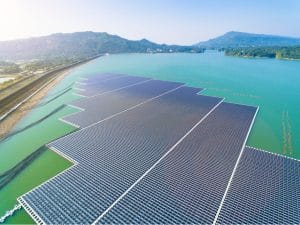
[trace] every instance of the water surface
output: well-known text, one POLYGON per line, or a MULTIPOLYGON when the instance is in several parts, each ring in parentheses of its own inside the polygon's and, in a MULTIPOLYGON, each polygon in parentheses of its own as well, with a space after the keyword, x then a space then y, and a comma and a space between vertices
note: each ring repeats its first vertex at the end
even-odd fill
MULTIPOLYGON (((249 59, 225 56, 221 52, 209 51, 203 54, 127 54, 106 56, 95 60, 76 69, 58 85, 45 97, 44 102, 64 92, 79 76, 105 72, 112 72, 143 76, 164 80, 183 82, 190 86, 207 88, 201 94, 224 97, 225 101, 258 106, 260 109, 246 145, 253 146, 300 159, 300 93, 299 89, 300 81, 300 62, 270 59, 249 59)), ((74 130, 74 128, 59 121, 59 117, 74 112, 74 109, 66 107, 41 123, 30 128, 14 136, 0 144, 0 173, 6 170, 42 145, 58 137, 74 130)), ((16 202, 15 198, 24 193, 68 167, 70 163, 49 150, 28 167, 16 178, 0 191, 0 215, 4 214, 5 210, 12 208, 16 202)), ((49 103, 33 110, 17 125, 16 130, 36 121, 61 105, 79 98, 69 91, 49 103)), ((6 222, 8 223, 32 222, 24 212, 20 211, 6 222)))

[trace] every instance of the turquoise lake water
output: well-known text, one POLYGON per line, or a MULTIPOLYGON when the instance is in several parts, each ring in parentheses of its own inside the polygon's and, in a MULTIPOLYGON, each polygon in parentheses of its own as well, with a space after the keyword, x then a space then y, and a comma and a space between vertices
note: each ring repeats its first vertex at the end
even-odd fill
MULTIPOLYGON (((44 102, 60 93, 77 80, 79 76, 88 75, 104 72, 111 72, 142 76, 164 80, 184 82, 189 86, 206 88, 201 94, 225 97, 225 101, 258 106, 260 109, 248 140, 247 145, 265 149, 274 152, 297 158, 300 158, 300 74, 300 62, 270 59, 249 59, 224 56, 221 52, 209 51, 203 54, 132 54, 112 55, 99 58, 76 69, 69 75, 46 96, 44 102)), ((66 107, 40 123, 0 143, 0 173, 11 167, 37 148, 53 139, 72 131, 74 128, 59 121, 58 118, 76 110, 66 107)), ((69 166, 69 163, 49 150, 40 157, 4 188, 0 192, 0 216, 16 203, 16 198, 69 166)), ((31 111, 18 125, 15 129, 20 129, 46 115, 57 107, 78 98, 69 91, 63 95, 47 104, 31 111)), ((6 222, 8 223, 32 222, 22 210, 6 222)))

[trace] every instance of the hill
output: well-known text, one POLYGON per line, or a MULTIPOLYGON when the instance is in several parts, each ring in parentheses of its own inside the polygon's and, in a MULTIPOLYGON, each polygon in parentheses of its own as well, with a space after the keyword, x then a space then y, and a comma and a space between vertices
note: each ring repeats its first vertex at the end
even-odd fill
POLYGON ((291 46, 300 45, 300 38, 295 38, 279 36, 272 35, 258 34, 247 33, 231 31, 223 35, 209 40, 204 42, 197 43, 195 46, 206 48, 216 49, 229 48, 257 47, 278 46, 291 46))
POLYGON ((58 33, 47 36, 24 39, 9 41, 0 41, 0 60, 26 60, 35 59, 64 58, 84 58, 106 53, 124 53, 169 52, 203 52, 203 49, 196 46, 181 46, 175 45, 157 44, 144 39, 136 41, 126 39, 116 35, 111 35, 104 32, 91 32, 64 33, 58 33))
POLYGON ((225 55, 229 56, 248 57, 260 57, 269 58, 284 59, 288 59, 299 60, 300 58, 300 46, 290 46, 288 47, 256 47, 236 48, 231 48, 225 49, 225 55))

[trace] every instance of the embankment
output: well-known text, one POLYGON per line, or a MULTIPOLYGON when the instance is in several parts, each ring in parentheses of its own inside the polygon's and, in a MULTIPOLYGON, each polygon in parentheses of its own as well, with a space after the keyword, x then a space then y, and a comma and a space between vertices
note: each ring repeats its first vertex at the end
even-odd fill
POLYGON ((96 56, 83 61, 78 62, 64 67, 53 71, 48 72, 48 73, 24 87, 12 94, 8 96, 0 101, 0 138, 8 134, 11 130, 23 116, 25 116, 27 112, 37 104, 38 104, 41 99, 74 68, 98 57, 100 57, 96 56))

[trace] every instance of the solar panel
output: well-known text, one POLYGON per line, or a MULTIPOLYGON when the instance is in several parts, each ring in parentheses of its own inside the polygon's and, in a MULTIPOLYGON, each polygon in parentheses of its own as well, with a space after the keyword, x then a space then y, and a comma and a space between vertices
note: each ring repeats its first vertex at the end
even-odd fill
POLYGON ((116 77, 114 78, 101 80, 98 82, 85 85, 82 85, 78 91, 78 89, 77 88, 76 93, 82 94, 86 96, 91 96, 104 93, 105 92, 113 90, 131 85, 149 80, 151 79, 142 77, 126 76, 119 76, 121 77, 116 77), (84 90, 80 90, 81 88, 84 90))
MULTIPOLYGON (((73 106, 78 107, 84 109, 84 111, 64 117, 63 120, 75 125, 82 127, 89 125, 132 107, 133 107, 143 102, 159 96, 164 93, 168 92, 183 85, 182 83, 170 82, 155 80, 151 80, 141 84, 136 85, 116 91, 86 99, 83 99, 72 103, 73 106)), ((196 89, 199 91, 202 89, 196 89)))
POLYGON ((83 89, 88 86, 94 86, 105 81, 112 79, 114 79, 125 76, 125 75, 120 74, 102 73, 101 74, 97 74, 91 75, 88 77, 79 77, 78 81, 75 82, 76 86, 76 88, 83 89))
POLYGON ((86 111, 64 117, 68 122, 80 124, 84 128, 48 144, 50 148, 75 163, 72 167, 28 193, 22 196, 18 200, 34 219, 37 223, 56 224, 85 224, 94 222, 101 224, 209 224, 215 222, 219 224, 300 224, 300 218, 300 161, 269 153, 249 147, 242 149, 249 133, 256 111, 256 107, 221 102, 220 98, 198 95, 201 89, 183 86, 179 83, 160 81, 122 75, 100 74, 92 78, 82 79, 82 84, 86 89, 83 93, 96 96, 73 102, 73 106, 82 108, 86 111))
POLYGON ((90 83, 92 84, 99 81, 104 80, 106 80, 119 77, 124 76, 128 76, 124 74, 108 73, 95 73, 97 74, 90 75, 86 77, 83 77, 83 80, 84 78, 86 83, 90 83))
POLYGON ((250 147, 246 147, 231 185, 230 190, 226 198, 217 223, 226 224, 230 223, 233 224, 300 224, 300 161, 258 150, 250 147))
POLYGON ((231 104, 227 103, 222 103, 171 152, 109 211, 99 220, 99 224, 212 224, 239 155, 256 111, 256 107, 251 107, 231 104))
POLYGON ((80 130, 49 144, 49 146, 56 149, 74 159, 78 164, 64 173, 22 197, 25 203, 35 210, 42 220, 48 223, 91 223, 103 212, 158 160, 195 124, 217 104, 221 99, 207 96, 195 95, 195 88, 183 87, 172 92, 111 119, 80 130))

